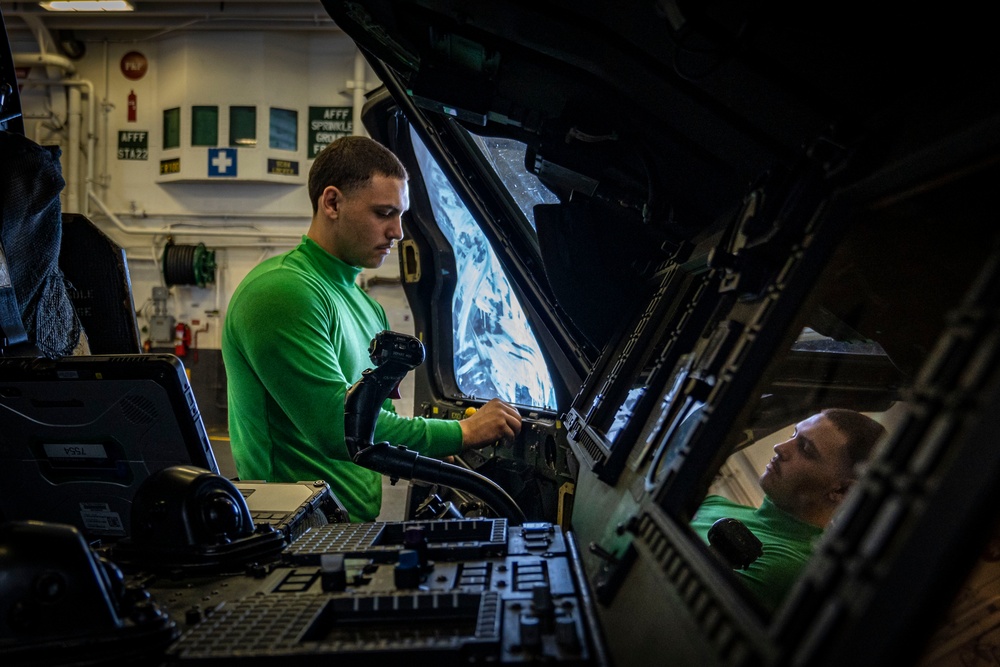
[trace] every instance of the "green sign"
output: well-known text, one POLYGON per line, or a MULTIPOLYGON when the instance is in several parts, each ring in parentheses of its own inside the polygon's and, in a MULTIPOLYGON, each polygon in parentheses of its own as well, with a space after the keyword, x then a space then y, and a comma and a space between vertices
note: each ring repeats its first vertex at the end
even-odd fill
POLYGON ((148 160, 148 131, 118 131, 118 160, 148 160))
POLYGON ((329 144, 339 137, 353 135, 352 107, 309 107, 309 138, 308 159, 314 158, 329 144))

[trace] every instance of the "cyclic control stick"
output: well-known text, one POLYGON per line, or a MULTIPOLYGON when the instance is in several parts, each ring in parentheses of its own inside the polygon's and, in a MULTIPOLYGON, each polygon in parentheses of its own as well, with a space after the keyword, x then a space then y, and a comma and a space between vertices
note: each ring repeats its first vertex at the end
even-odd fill
POLYGON ((425 349, 420 340, 412 336, 387 330, 376 335, 369 346, 369 355, 376 368, 364 370, 361 379, 348 389, 345 400, 345 439, 348 452, 356 464, 391 477, 443 485, 467 492, 481 499, 499 515, 508 518, 515 526, 525 522, 525 515, 512 498, 497 484, 484 476, 461 467, 418 454, 401 445, 393 446, 387 442, 373 443, 375 428, 382 404, 407 373, 425 360, 425 349))

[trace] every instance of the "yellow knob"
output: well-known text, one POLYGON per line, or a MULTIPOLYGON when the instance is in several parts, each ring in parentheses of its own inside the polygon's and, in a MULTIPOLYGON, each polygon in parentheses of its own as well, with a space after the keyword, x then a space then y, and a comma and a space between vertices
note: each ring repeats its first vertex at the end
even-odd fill
POLYGON ((464 415, 465 417, 469 417, 474 414, 477 410, 475 407, 470 406, 464 411, 464 415))

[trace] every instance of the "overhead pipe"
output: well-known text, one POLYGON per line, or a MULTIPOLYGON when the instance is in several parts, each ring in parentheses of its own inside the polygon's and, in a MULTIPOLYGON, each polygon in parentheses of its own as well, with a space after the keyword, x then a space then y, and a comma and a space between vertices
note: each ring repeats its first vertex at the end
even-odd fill
MULTIPOLYGON (((80 211, 79 203, 79 171, 80 143, 79 138, 82 126, 81 95, 79 88, 74 86, 67 89, 67 124, 69 129, 67 153, 67 163, 65 179, 66 183, 66 198, 64 209, 71 212, 80 211)), ((92 151, 88 150, 88 154, 92 151)))
POLYGON ((92 188, 88 187, 88 196, 114 225, 118 229, 125 234, 150 235, 191 235, 233 237, 279 239, 292 239, 297 240, 301 238, 303 232, 280 232, 272 233, 250 230, 233 230, 227 229, 209 230, 205 228, 199 228, 191 230, 175 229, 171 228, 165 229, 152 229, 144 227, 126 225, 97 195, 92 188))
MULTIPOLYGON (((302 31, 343 32, 317 2, 315 8, 302 2, 294 3, 271 2, 265 11, 249 6, 241 8, 231 3, 196 3, 175 2, 163 3, 153 12, 118 13, 114 12, 96 13, 87 18, 92 30, 109 31, 122 30, 135 32, 162 29, 177 29, 180 21, 184 27, 194 27, 205 30, 250 30, 265 24, 274 27, 280 26, 302 31)), ((4 9, 4 16, 22 18, 26 23, 39 21, 43 16, 49 24, 60 28, 73 27, 73 17, 46 11, 40 8, 36 2, 9 3, 4 9)))
POLYGON ((133 208, 127 211, 119 211, 115 213, 120 217, 136 217, 160 219, 168 220, 174 218, 186 220, 191 219, 251 220, 261 220, 302 222, 303 214, 277 213, 273 214, 255 211, 234 213, 230 212, 221 213, 217 212, 192 211, 179 212, 175 211, 167 212, 149 211, 145 209, 133 208))
POLYGON ((348 86, 352 89, 353 95, 352 118, 352 130, 354 135, 360 136, 364 135, 361 113, 363 107, 366 84, 366 63, 359 49, 355 52, 354 65, 354 77, 348 86))
MULTIPOLYGON (((38 66, 45 67, 46 80, 25 81, 22 85, 67 86, 66 101, 68 133, 66 155, 66 167, 63 174, 65 181, 65 208, 74 211, 80 210, 79 157, 81 141, 80 136, 82 124, 80 86, 88 87, 89 121, 86 181, 93 179, 93 158, 96 147, 96 134, 94 130, 94 110, 93 87, 90 82, 71 78, 77 74, 76 66, 69 58, 55 53, 55 43, 46 25, 38 16, 28 15, 23 19, 34 35, 39 48, 39 53, 11 54, 15 66, 28 68, 38 66), (62 73, 59 79, 54 79, 55 69, 62 73)), ((82 213, 87 214, 87 203, 84 199, 82 213)))
POLYGON ((65 57, 57 54, 47 53, 31 53, 29 54, 11 54, 16 67, 33 67, 38 66, 51 67, 55 67, 63 71, 65 75, 76 75, 76 68, 72 61, 65 57))
MULTIPOLYGON (((33 87, 65 87, 71 92, 78 88, 86 88, 87 100, 87 144, 85 188, 89 190, 94 178, 94 163, 96 148, 95 112, 96 104, 92 82, 84 79, 26 79, 18 85, 33 87)), ((78 183, 80 134, 82 123, 79 112, 80 104, 79 90, 68 97, 69 127, 67 154, 67 167, 65 177, 67 181, 67 209, 71 211, 78 210, 80 189, 78 183)), ((33 63, 40 63, 56 66, 60 60, 65 60, 72 72, 76 71, 68 60, 59 56, 43 54, 13 55, 15 66, 26 67, 33 63)), ((89 203, 85 198, 80 212, 89 216, 89 203)))

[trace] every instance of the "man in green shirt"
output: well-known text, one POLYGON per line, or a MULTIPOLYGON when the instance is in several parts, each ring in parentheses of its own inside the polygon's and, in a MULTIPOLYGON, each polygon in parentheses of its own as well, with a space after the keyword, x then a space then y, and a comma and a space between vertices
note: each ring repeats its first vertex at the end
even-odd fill
MULTIPOLYGON (((409 205, 407 172, 395 155, 372 139, 348 136, 332 143, 317 156, 309 174, 308 190, 313 210, 312 222, 300 245, 255 267, 238 286, 229 304, 222 333, 222 350, 227 374, 230 439, 239 478, 283 482, 321 479, 327 481, 354 521, 373 521, 381 511, 381 474, 353 464, 345 445, 344 408, 346 390, 372 365, 367 353, 371 339, 389 326, 383 308, 354 283, 361 270, 379 268, 402 236, 401 217, 409 205)), ((522 420, 515 408, 495 398, 462 421, 407 418, 396 414, 390 399, 384 402, 376 427, 375 440, 401 445, 427 456, 443 457, 517 436, 522 420)))
POLYGON ((691 526, 699 536, 707 542, 708 529, 721 517, 740 520, 762 543, 762 553, 748 568, 733 570, 768 610, 776 609, 792 586, 811 554, 814 543, 829 523, 857 476, 856 467, 866 459, 886 429, 870 418, 852 410, 826 409, 797 424, 791 438, 774 446, 774 455, 759 480, 766 497, 758 508, 744 506, 717 495, 708 496, 693 517, 691 526))

